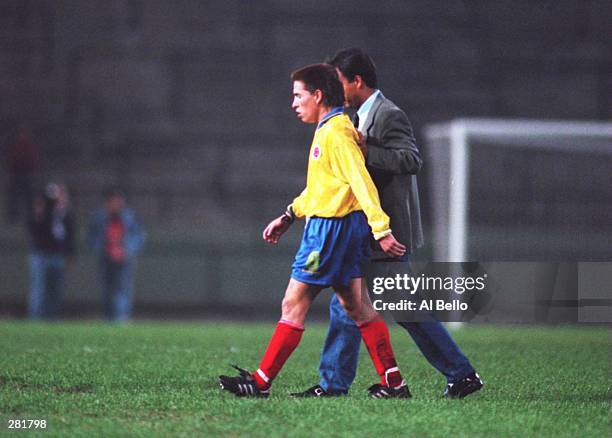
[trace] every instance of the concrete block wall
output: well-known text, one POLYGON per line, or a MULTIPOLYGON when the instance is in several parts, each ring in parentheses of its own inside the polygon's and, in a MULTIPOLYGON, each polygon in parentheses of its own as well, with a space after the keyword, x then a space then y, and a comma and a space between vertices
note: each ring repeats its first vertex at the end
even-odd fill
POLYGON ((522 1, 449 0, 436 3, 422 0, 373 2, 362 0, 325 2, 245 1, 209 1, 111 0, 106 2, 5 0, 0 7, 0 116, 26 121, 47 151, 49 177, 63 178, 71 185, 79 212, 83 215, 92 209, 102 186, 114 182, 122 183, 149 224, 164 229, 202 228, 204 224, 220 227, 257 227, 298 193, 305 181, 306 152, 313 129, 300 124, 290 109, 290 71, 305 64, 319 61, 345 46, 364 46, 378 62, 382 91, 408 112, 418 133, 425 124, 461 116, 602 119, 611 117, 611 44, 607 32, 612 12, 610 3, 598 0, 522 1))

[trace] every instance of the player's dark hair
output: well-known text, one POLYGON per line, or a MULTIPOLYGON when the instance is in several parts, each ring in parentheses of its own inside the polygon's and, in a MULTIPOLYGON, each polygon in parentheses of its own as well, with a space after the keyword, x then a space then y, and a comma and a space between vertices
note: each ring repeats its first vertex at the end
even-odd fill
POLYGON ((349 82, 353 82, 356 75, 360 76, 369 88, 377 88, 377 80, 376 67, 372 59, 363 49, 357 48, 349 48, 338 51, 331 59, 325 61, 339 69, 349 82))
POLYGON ((306 66, 295 71, 291 75, 292 81, 299 81, 304 83, 306 89, 312 93, 317 89, 321 91, 323 95, 323 103, 329 107, 343 106, 344 102, 344 93, 342 85, 338 77, 335 67, 328 64, 315 64, 306 66))

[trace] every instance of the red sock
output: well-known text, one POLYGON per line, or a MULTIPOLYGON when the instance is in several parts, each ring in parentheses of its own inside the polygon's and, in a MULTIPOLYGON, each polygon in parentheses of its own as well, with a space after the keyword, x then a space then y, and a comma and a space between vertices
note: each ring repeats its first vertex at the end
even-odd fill
POLYGON ((362 337, 377 371, 381 378, 381 384, 387 386, 396 387, 400 385, 403 380, 398 368, 390 342, 389 332, 385 322, 381 320, 372 321, 359 325, 362 337))
POLYGON ((285 320, 280 320, 278 323, 263 357, 259 368, 253 375, 255 381, 258 388, 262 390, 267 390, 271 385, 272 380, 277 376, 286 361, 293 352, 299 343, 304 329, 302 325, 285 320))

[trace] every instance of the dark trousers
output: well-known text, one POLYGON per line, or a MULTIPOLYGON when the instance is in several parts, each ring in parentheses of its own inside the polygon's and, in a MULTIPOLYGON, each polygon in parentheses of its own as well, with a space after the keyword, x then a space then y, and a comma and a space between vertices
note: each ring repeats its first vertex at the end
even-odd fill
POLYGON ((65 256, 58 254, 51 254, 40 252, 33 252, 30 257, 30 293, 28 307, 28 317, 35 319, 54 319, 60 316, 63 297, 63 288, 65 268, 65 256))
POLYGON ((101 262, 101 272, 103 291, 103 295, 104 313, 107 320, 114 321, 123 321, 127 320, 131 317, 132 311, 133 283, 133 265, 132 261, 116 262, 104 258, 101 262))

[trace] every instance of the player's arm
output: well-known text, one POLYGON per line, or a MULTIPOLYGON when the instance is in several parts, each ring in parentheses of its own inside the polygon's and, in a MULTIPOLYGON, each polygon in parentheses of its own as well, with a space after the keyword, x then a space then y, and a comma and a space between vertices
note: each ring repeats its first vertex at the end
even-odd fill
POLYGON ((416 143, 411 125, 406 115, 403 111, 398 109, 381 114, 384 119, 380 121, 383 127, 380 139, 370 137, 365 139, 366 161, 368 166, 379 171, 397 174, 415 174, 419 172, 422 166, 422 159, 416 143))
POLYGON ((290 214, 293 218, 304 218, 306 215, 305 211, 308 195, 307 186, 301 193, 300 195, 295 198, 293 202, 289 205, 286 212, 290 214))
POLYGON ((400 243, 393 237, 389 218, 381 208, 378 193, 374 184, 365 166, 363 158, 358 148, 350 145, 340 145, 334 149, 334 156, 331 162, 334 169, 335 173, 345 179, 349 184, 352 190, 367 218, 375 239, 379 242, 384 252, 391 256, 396 257, 402 256, 406 252, 406 247, 400 243))
POLYGON ((289 228, 293 220, 289 218, 288 214, 284 212, 284 214, 276 218, 267 225, 263 232, 263 239, 267 242, 273 244, 277 244, 280 238, 289 228))
POLYGON ((299 196, 295 198, 293 203, 288 206, 286 211, 280 216, 271 221, 263 231, 263 239, 267 242, 273 244, 277 244, 281 236, 286 232, 297 217, 304 217, 303 206, 305 202, 307 194, 307 189, 305 188, 299 196))

